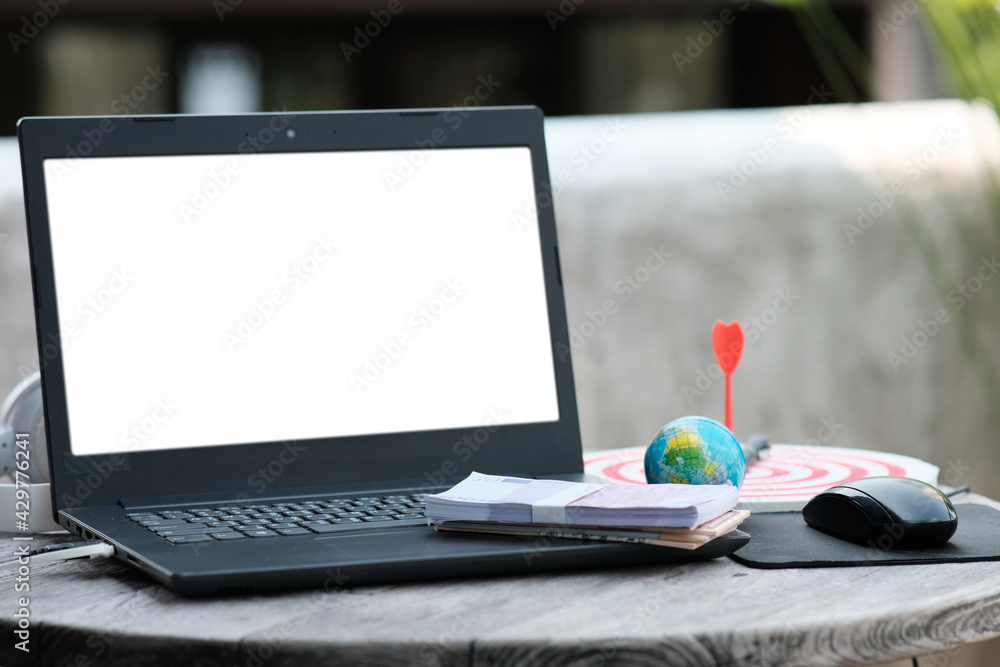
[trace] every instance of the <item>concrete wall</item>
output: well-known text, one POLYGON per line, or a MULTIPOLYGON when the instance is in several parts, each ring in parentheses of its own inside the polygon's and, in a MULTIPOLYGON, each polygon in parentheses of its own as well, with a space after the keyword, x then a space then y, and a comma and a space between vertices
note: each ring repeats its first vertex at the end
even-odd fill
POLYGON ((646 445, 661 425, 686 413, 722 418, 724 382, 716 379, 710 333, 714 320, 740 320, 748 338, 734 381, 734 429, 740 438, 762 431, 778 442, 797 443, 816 438, 838 446, 879 449, 918 456, 942 467, 942 482, 967 485, 993 496, 1000 496, 998 424, 976 370, 995 383, 995 369, 963 351, 961 332, 969 330, 995 363, 1000 353, 997 331, 1000 280, 979 283, 978 271, 992 279, 998 236, 988 210, 987 170, 997 168, 1000 142, 996 116, 989 108, 952 101, 551 119, 546 131, 554 180, 567 182, 555 199, 570 326, 581 334, 573 353, 585 449, 646 445), (653 248, 671 255, 656 272, 643 270, 653 248), (941 262, 941 290, 931 276, 935 262, 941 262), (647 280, 629 294, 625 277, 647 280), (955 290, 957 282, 968 283, 967 298, 955 290), (598 311, 614 309, 601 326, 598 311))
MULTIPOLYGON (((954 101, 549 119, 547 129, 552 175, 557 183, 555 203, 571 327, 580 334, 572 351, 586 449, 645 445, 662 424, 684 414, 722 415, 723 381, 715 379, 709 333, 714 319, 739 320, 747 332, 747 346, 734 378, 734 419, 738 437, 764 431, 775 441, 794 443, 821 437, 834 445, 881 449, 918 456, 943 467, 942 479, 1000 498, 998 427, 977 368, 994 381, 992 367, 966 354, 961 335, 967 324, 994 363, 998 362, 998 281, 989 281, 970 299, 948 292, 957 280, 975 287, 978 272, 993 278, 989 262, 998 243, 988 212, 984 176, 1000 164, 1000 133, 992 110, 954 101), (952 283, 938 291, 917 241, 926 240, 952 283), (904 338, 919 345, 912 359, 903 357, 904 338), (872 211, 871 223, 858 224, 858 206, 872 211), (942 320, 931 337, 921 332, 936 315, 942 320), (907 361, 893 366, 890 351, 907 361)), ((0 243, 0 395, 36 364, 30 285, 16 142, 0 139, 0 243)))

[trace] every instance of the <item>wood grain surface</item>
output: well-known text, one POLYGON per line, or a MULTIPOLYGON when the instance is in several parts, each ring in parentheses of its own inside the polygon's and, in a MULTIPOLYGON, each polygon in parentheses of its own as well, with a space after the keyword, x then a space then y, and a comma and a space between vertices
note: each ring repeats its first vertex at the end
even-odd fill
MULTIPOLYGON (((551 666, 676 665, 816 666, 869 664, 931 653, 1000 635, 1000 562, 817 569, 755 570, 721 559, 706 563, 534 575, 200 599, 182 598, 118 561, 75 561, 32 566, 30 576, 30 654, 14 649, 14 613, 20 593, 14 591, 16 572, 8 570, 0 574, 0 665, 263 667, 314 665, 446 666, 469 665, 551 666)), ((0 554, 8 558, 16 545, 9 534, 0 536, 0 554)), ((35 537, 36 545, 70 538, 35 537)))

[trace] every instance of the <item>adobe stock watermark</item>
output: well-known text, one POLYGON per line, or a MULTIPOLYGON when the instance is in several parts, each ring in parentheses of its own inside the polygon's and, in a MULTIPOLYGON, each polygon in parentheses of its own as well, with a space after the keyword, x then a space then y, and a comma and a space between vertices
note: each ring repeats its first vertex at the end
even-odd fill
POLYGON ((486 445, 492 434, 496 432, 500 426, 510 423, 511 419, 504 411, 502 407, 489 408, 484 425, 472 430, 454 443, 451 451, 455 458, 444 459, 438 469, 424 472, 424 478, 428 481, 421 483, 420 492, 429 492, 445 485, 448 477, 458 474, 459 468, 459 463, 468 463, 476 453, 486 445))
POLYGON ((862 235, 895 204, 897 198, 905 195, 911 185, 917 181, 938 159, 959 141, 960 135, 950 126, 939 130, 931 146, 918 155, 911 156, 904 165, 902 171, 908 179, 900 178, 894 180, 887 189, 873 191, 874 200, 866 206, 858 206, 856 223, 844 223, 843 229, 848 240, 852 245, 856 242, 856 238, 862 235))
POLYGON ((550 28, 554 33, 557 30, 561 23, 565 22, 576 10, 580 6, 584 4, 586 0, 561 0, 556 10, 548 9, 545 11, 544 15, 549 24, 550 28))
POLYGON ((990 281, 1000 270, 1000 263, 998 263, 996 253, 989 258, 982 256, 979 268, 975 274, 962 283, 957 283, 954 289, 948 292, 946 296, 946 301, 953 306, 954 311, 958 312, 982 290, 986 282, 990 281))
POLYGON ((72 493, 65 491, 61 493, 60 504, 65 507, 72 508, 81 506, 116 472, 129 470, 128 454, 117 453, 106 456, 94 457, 94 461, 88 465, 88 470, 87 474, 76 475, 76 485, 72 493))
POLYGON ((169 397, 155 399, 152 408, 146 416, 121 433, 119 441, 122 446, 132 449, 138 448, 152 438, 165 422, 170 420, 180 406, 169 397))
POLYGON ((253 300, 248 313, 240 317, 233 329, 223 332, 223 341, 230 353, 234 353, 245 343, 267 322, 274 317, 281 306, 286 303, 290 295, 297 291, 313 277, 325 263, 331 259, 340 245, 329 235, 317 237, 311 250, 301 259, 293 263, 280 276, 282 286, 272 288, 265 294, 253 300))
POLYGON ((86 648, 77 653, 71 661, 67 661, 63 664, 85 667, 89 667, 101 664, 101 656, 107 652, 143 614, 141 607, 148 602, 146 594, 136 594, 115 607, 116 618, 112 623, 101 623, 101 630, 91 633, 84 642, 86 648))
MULTIPOLYGON (((279 452, 276 456, 247 477, 246 481, 247 487, 253 491, 256 496, 263 493, 291 466, 296 462, 307 449, 307 446, 296 441, 283 441, 279 452)), ((235 498, 239 503, 251 498, 250 493, 242 492, 235 498)))
POLYGON ((119 297, 134 282, 134 276, 129 268, 124 266, 119 269, 113 269, 110 277, 105 285, 79 302, 75 310, 76 315, 82 320, 82 324, 72 320, 60 323, 60 332, 65 340, 70 340, 79 336, 85 326, 91 324, 103 313, 110 308, 119 297))
POLYGON ((106 284, 81 300, 74 311, 83 320, 71 319, 60 322, 60 335, 49 332, 39 347, 38 354, 30 364, 18 364, 17 369, 20 377, 23 378, 46 367, 49 362, 55 360, 63 350, 69 346, 71 341, 79 336, 108 309, 112 308, 113 304, 132 283, 134 279, 130 268, 124 266, 119 269, 113 269, 106 284))
MULTIPOLYGON (((694 36, 687 36, 687 45, 684 53, 673 51, 672 58, 679 73, 683 73, 685 66, 690 65, 715 43, 716 39, 721 36, 727 26, 732 24, 737 16, 732 9, 726 8, 721 11, 716 19, 701 21, 706 28, 694 36)), ((731 0, 732 3, 738 6, 738 11, 743 12, 750 4, 750 0, 731 0)))
POLYGON ((788 456, 788 460, 800 463, 807 463, 812 460, 816 452, 831 442, 847 426, 838 422, 836 415, 820 418, 820 424, 813 436, 807 439, 802 444, 795 447, 792 453, 788 456))
MULTIPOLYGON (((751 345, 757 341, 763 333, 776 323, 780 315, 786 313, 800 297, 792 292, 791 288, 775 290, 776 296, 770 307, 764 309, 760 315, 751 318, 747 323, 742 325, 745 345, 751 345)), ((724 377, 723 372, 718 362, 713 362, 705 368, 698 370, 694 384, 683 384, 682 391, 690 406, 694 404, 694 399, 701 396, 707 391, 713 387, 716 381, 724 377)))
POLYGON ((352 58, 360 54, 376 38, 382 33, 383 29, 387 28, 395 16, 401 13, 405 8, 401 0, 389 0, 383 9, 374 9, 369 12, 372 17, 370 21, 355 27, 353 33, 353 39, 351 43, 341 41, 339 45, 341 52, 347 63, 351 62, 352 58))
POLYGON ((227 14, 233 11, 242 4, 243 0, 213 0, 212 7, 215 12, 220 22, 224 22, 227 14))
MULTIPOLYGON (((81 131, 82 138, 75 146, 65 145, 66 159, 56 161, 53 172, 61 180, 78 166, 80 159, 92 155, 95 149, 102 144, 106 136, 112 134, 117 126, 117 119, 103 118, 92 128, 81 131)), ((141 81, 111 102, 110 112, 122 116, 130 115, 138 108, 151 92, 158 88, 171 73, 162 70, 159 64, 145 67, 145 74, 141 81)))
MULTIPOLYGON (((234 502, 241 503, 254 499, 262 494, 283 475, 286 470, 295 464, 306 450, 307 446, 296 441, 282 441, 280 451, 266 463, 260 466, 245 479, 246 486, 253 494, 243 490, 235 497, 234 502)), ((193 542, 177 545, 181 547, 191 549, 193 557, 199 557, 201 550, 212 544, 209 542, 193 542)))
MULTIPOLYGON (((254 644, 245 649, 246 659, 242 662, 243 667, 263 667, 270 660, 293 635, 297 627, 298 623, 294 621, 285 621, 278 627, 269 628, 262 633, 247 639, 246 644, 254 644)), ((191 546, 208 543, 196 543, 191 546)))
POLYGON ((893 33, 897 32, 915 15, 926 0, 905 0, 902 2, 894 2, 892 6, 891 11, 886 18, 880 18, 876 21, 876 25, 883 40, 888 40, 893 33))
POLYGON ((179 203, 178 210, 183 223, 189 223, 206 211, 209 207, 237 178, 245 167, 255 159, 257 154, 273 141, 280 134, 284 133, 296 115, 292 114, 274 112, 266 124, 259 128, 255 134, 247 136, 237 147, 237 152, 246 158, 242 160, 230 159, 219 169, 209 171, 207 182, 193 190, 192 197, 189 201, 179 203))
POLYGON ((9 32, 7 37, 14 54, 18 54, 20 50, 55 18, 63 6, 69 4, 70 0, 39 0, 36 4, 39 10, 30 15, 22 15, 20 29, 17 33, 9 32))
POLYGON ((927 656, 920 656, 920 665, 924 667, 947 667, 953 658, 957 658, 961 653, 961 648, 957 647, 947 651, 927 656))
POLYGON ((968 475, 973 469, 972 465, 963 464, 961 458, 953 460, 949 459, 946 463, 943 478, 944 483, 953 487, 958 487, 965 481, 968 475))
POLYGON ((810 86, 809 93, 805 105, 791 108, 783 112, 775 125, 775 129, 786 139, 792 138, 796 133, 810 122, 813 116, 815 106, 824 104, 836 95, 833 91, 827 89, 825 83, 810 86))
MULTIPOLYGON (((908 335, 903 335, 898 351, 894 350, 887 353, 887 360, 893 371, 898 373, 901 366, 909 363, 951 320, 951 314, 944 308, 937 309, 931 318, 918 320, 916 329, 908 335)), ((989 258, 983 255, 977 273, 963 282, 957 283, 955 287, 947 293, 946 300, 956 313, 962 310, 1000 271, 1000 265, 995 254, 989 258)))
MULTIPOLYGON (((651 590, 645 590, 643 596, 637 596, 635 605, 621 618, 619 627, 608 640, 602 643, 598 649, 600 655, 593 656, 593 660, 589 661, 588 667, 603 667, 607 664, 619 664, 616 658, 621 647, 631 645, 634 641, 634 635, 641 632, 646 624, 651 620, 656 624, 672 606, 677 594, 677 589, 672 587, 669 579, 657 578, 656 586, 651 590)), ((627 656, 620 662, 628 662, 627 656)))
POLYGON ((379 351, 372 356, 365 359, 360 371, 350 375, 349 379, 356 396, 360 396, 364 390, 370 388, 404 353, 412 345, 436 322, 440 320, 461 295, 469 288, 458 279, 447 279, 438 295, 415 309, 408 318, 406 328, 402 329, 396 336, 379 344, 379 351))
MULTIPOLYGON (((813 436, 807 439, 804 443, 795 446, 783 457, 782 461, 787 463, 808 465, 815 462, 817 456, 825 446, 832 442, 837 435, 844 430, 845 425, 839 422, 836 416, 820 418, 820 424, 813 436)), ((773 483, 765 484, 758 483, 756 487, 759 493, 768 493, 781 490, 784 477, 778 477, 773 483)), ((744 499, 747 508, 754 512, 759 505, 762 509, 766 509, 768 501, 766 497, 758 496, 744 499)))
POLYGON ((674 254, 663 251, 662 245, 657 248, 650 246, 645 261, 613 284, 613 290, 618 296, 604 300, 598 308, 585 310, 586 319, 569 328, 569 346, 561 342, 556 342, 555 349, 562 362, 566 362, 572 350, 579 350, 607 323, 610 317, 619 311, 619 299, 623 303, 629 301, 651 278, 653 274, 660 270, 674 254))
POLYGON ((434 128, 426 138, 413 140, 417 150, 410 151, 400 158, 394 170, 384 172, 383 177, 390 192, 394 192, 426 162, 433 150, 447 141, 449 128, 452 132, 458 131, 470 114, 469 109, 481 106, 504 82, 494 80, 492 73, 485 76, 477 76, 477 84, 472 93, 449 111, 442 114, 442 121, 448 126, 434 128))
POLYGON ((537 227, 538 209, 550 207, 563 191, 564 187, 574 182, 579 174, 584 172, 603 155, 610 145, 619 139, 628 125, 617 116, 606 122, 598 135, 577 146, 569 160, 576 170, 563 169, 553 178, 551 183, 543 183, 541 192, 527 201, 523 212, 515 212, 510 215, 510 219, 518 235, 527 229, 537 227))
MULTIPOLYGON (((422 642, 417 651, 419 658, 425 665, 436 666, 452 662, 451 660, 441 661, 444 656, 460 657, 455 655, 456 650, 453 646, 455 641, 461 637, 471 642, 473 626, 468 622, 466 614, 458 614, 450 624, 435 637, 433 642, 422 642)), ((464 652, 468 650, 464 645, 457 649, 464 652)))
MULTIPOLYGON (((776 137, 768 137, 759 146, 746 150, 748 158, 731 168, 731 172, 728 182, 716 181, 716 188, 724 203, 740 189, 746 185, 782 146, 776 137)), ((775 130, 790 139, 812 116, 812 107, 826 102, 834 96, 834 92, 826 90, 825 83, 818 86, 812 85, 804 108, 784 113, 775 125, 775 130)))

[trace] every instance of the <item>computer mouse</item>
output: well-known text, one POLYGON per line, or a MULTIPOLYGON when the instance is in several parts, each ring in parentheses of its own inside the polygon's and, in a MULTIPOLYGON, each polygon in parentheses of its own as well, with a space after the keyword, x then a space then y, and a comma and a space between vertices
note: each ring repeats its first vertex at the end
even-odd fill
POLYGON ((813 497, 802 510, 803 519, 811 527, 838 538, 879 549, 914 548, 938 546, 948 541, 956 531, 958 523, 957 513, 950 499, 936 487, 916 479, 894 476, 863 478, 829 488, 813 497))

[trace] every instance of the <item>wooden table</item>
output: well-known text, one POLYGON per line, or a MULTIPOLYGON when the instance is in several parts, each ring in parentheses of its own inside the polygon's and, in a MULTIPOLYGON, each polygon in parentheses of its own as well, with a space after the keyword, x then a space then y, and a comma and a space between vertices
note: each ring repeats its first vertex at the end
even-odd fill
MULTIPOLYGON (((214 599, 185 599, 117 561, 73 561, 32 566, 30 574, 30 654, 13 649, 13 616, 20 593, 14 593, 16 571, 0 575, 3 609, 0 619, 0 664, 100 666, 166 665, 272 667, 310 665, 588 665, 733 665, 774 666, 865 664, 930 653, 1000 635, 1000 562, 789 570, 755 570, 723 558, 705 563, 370 587, 321 590, 214 599)), ((0 551, 7 558, 15 548, 10 535, 2 535, 0 551)), ((35 545, 70 539, 64 536, 34 538, 35 545)), ((998 505, 976 495, 964 499, 998 505)))

